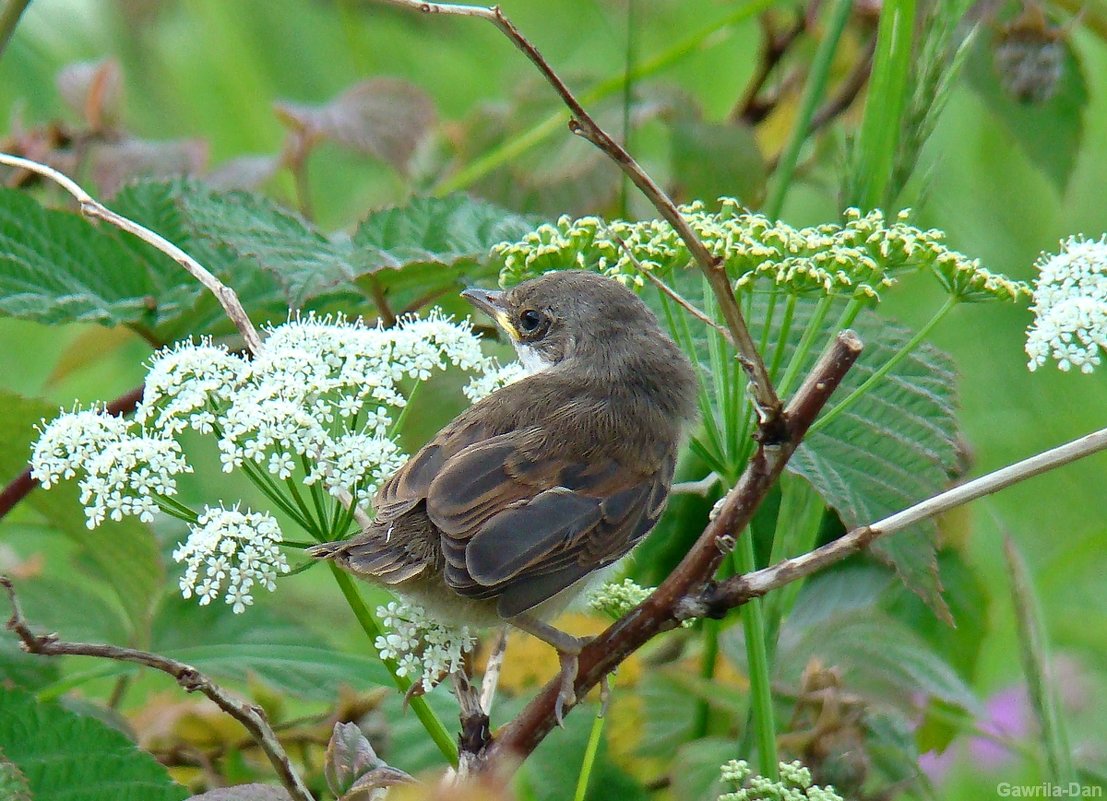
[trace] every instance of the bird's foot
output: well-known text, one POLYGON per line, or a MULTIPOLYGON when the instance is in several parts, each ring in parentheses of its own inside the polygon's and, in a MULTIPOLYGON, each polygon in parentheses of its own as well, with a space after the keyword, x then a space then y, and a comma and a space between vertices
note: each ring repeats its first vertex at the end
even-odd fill
POLYGON ((576 704, 575 683, 578 671, 578 654, 559 651, 558 654, 561 667, 560 674, 560 686, 554 709, 555 719, 559 727, 564 727, 563 718, 566 706, 572 707, 576 704))
POLYGON ((511 623, 518 628, 542 640, 553 647, 557 652, 561 668, 559 673, 560 681, 559 690, 554 709, 555 718, 559 726, 563 727, 563 718, 566 710, 576 704, 575 684, 578 671, 578 657, 585 646, 591 641, 592 637, 575 637, 539 620, 524 615, 511 619, 511 623))

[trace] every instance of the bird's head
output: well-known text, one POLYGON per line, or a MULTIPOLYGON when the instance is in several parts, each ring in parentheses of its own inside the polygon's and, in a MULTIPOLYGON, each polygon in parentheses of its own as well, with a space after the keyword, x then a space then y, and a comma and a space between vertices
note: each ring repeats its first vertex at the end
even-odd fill
POLYGON ((615 280, 584 271, 559 271, 529 280, 505 291, 494 291, 472 288, 463 291, 462 296, 493 318, 510 337, 524 365, 533 370, 542 369, 570 359, 601 359, 628 340, 661 335, 654 315, 636 295, 615 280))

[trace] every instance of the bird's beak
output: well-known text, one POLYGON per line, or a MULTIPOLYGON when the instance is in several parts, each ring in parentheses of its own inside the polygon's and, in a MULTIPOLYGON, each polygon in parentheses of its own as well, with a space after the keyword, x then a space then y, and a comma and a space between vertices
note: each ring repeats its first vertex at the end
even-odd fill
POLYGON ((519 332, 512 323, 504 297, 504 293, 500 291, 491 291, 473 287, 463 291, 461 295, 478 309, 486 313, 515 340, 519 340, 519 332))

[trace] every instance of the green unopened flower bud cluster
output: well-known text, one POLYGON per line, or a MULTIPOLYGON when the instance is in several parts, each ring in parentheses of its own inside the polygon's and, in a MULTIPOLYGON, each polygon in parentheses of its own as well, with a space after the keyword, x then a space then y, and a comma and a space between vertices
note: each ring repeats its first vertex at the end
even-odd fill
POLYGON ((814 785, 810 771, 799 762, 779 763, 780 780, 776 781, 754 774, 744 760, 731 760, 721 766, 721 778, 723 783, 736 787, 734 791, 721 794, 717 801, 844 801, 831 786, 822 787, 814 785))
MULTIPOLYGON (((882 212, 847 209, 843 221, 799 229, 745 209, 733 198, 721 198, 719 211, 709 211, 701 201, 680 207, 680 212, 711 253, 724 261, 737 290, 767 289, 774 286, 796 294, 852 298, 875 303, 902 273, 929 270, 948 291, 962 301, 1015 300, 1028 293, 1027 285, 987 271, 977 261, 946 247, 944 233, 935 229, 922 230, 907 223, 907 211, 889 221, 882 212)), ((643 270, 663 276, 675 268, 690 265, 692 258, 685 244, 669 223, 657 220, 634 222, 563 216, 553 224, 544 224, 518 241, 496 244, 491 253, 502 261, 501 284, 508 285, 554 270, 578 268, 597 271, 636 288, 644 286, 643 270)))

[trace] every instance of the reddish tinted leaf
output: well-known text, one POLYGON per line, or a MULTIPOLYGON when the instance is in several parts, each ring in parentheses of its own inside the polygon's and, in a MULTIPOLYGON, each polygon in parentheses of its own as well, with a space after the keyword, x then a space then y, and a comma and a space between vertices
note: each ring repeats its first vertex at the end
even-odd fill
POLYGON ((93 131, 101 131, 112 126, 119 117, 122 95, 122 74, 118 62, 112 58, 98 62, 84 62, 67 65, 60 70, 56 79, 57 87, 64 101, 81 116, 93 131))
POLYGON ((203 171, 208 157, 208 146, 205 141, 197 139, 154 141, 135 139, 124 139, 117 142, 100 144, 93 148, 89 155, 89 163, 92 177, 102 194, 111 196, 136 177, 163 178, 192 175, 203 171))
POLYGON ((388 163, 400 172, 406 172, 409 160, 419 144, 436 122, 436 113, 432 99, 420 88, 406 81, 390 78, 379 78, 357 84, 322 106, 284 102, 276 104, 275 111, 285 124, 313 139, 325 139, 354 150, 367 153, 388 163))

